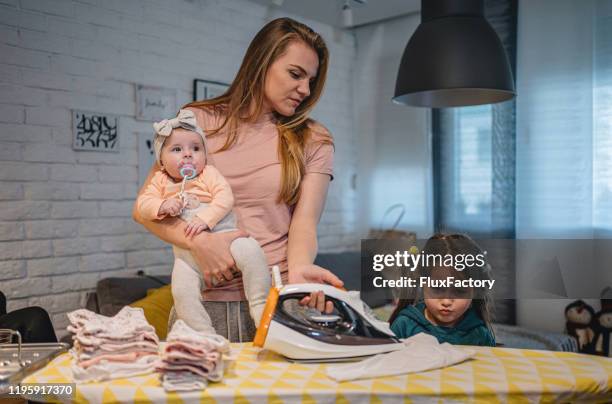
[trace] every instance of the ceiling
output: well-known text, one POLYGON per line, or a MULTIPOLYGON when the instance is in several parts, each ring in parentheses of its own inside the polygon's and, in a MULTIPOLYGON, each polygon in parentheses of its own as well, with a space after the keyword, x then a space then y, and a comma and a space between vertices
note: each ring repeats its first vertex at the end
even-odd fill
MULTIPOLYGON (((337 27, 343 27, 341 12, 344 0, 249 0, 254 2, 274 8, 279 11, 297 15, 337 27)), ((353 27, 378 22, 384 20, 401 16, 420 11, 421 0, 349 0, 353 15, 353 27)))

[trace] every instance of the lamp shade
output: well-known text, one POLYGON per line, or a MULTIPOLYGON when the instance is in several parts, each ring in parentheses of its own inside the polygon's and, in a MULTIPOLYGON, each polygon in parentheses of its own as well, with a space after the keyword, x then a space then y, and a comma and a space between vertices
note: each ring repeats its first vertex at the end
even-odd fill
POLYGON ((509 61, 500 39, 484 17, 484 7, 483 0, 422 0, 422 21, 407 44, 402 57, 397 78, 393 102, 414 106, 438 108, 486 104, 505 101, 515 96, 515 89, 509 61))

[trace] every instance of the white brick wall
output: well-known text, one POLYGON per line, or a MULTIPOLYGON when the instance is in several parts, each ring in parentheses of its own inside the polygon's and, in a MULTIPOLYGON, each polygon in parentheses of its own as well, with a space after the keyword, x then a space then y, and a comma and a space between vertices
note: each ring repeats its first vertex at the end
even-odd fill
MULTIPOLYGON (((139 268, 155 274, 170 273, 171 250, 130 220, 131 208, 138 187, 137 132, 150 131, 150 123, 135 121, 135 85, 140 84, 176 88, 179 106, 191 100, 193 78, 230 82, 253 35, 269 19, 277 17, 274 10, 245 0, 12 0, 0 2, 0 188, 0 288, 9 296, 9 310, 38 304, 49 310, 60 334, 66 324, 65 313, 82 305, 85 292, 92 290, 99 279, 109 276, 134 275, 139 268), (74 152, 71 147, 71 108, 118 114, 121 120, 121 153, 74 152)), ((336 174, 320 226, 320 248, 323 252, 357 247, 356 216, 357 196, 350 186, 350 179, 358 164, 351 109, 353 64, 355 57, 354 37, 315 22, 299 18, 323 34, 332 53, 327 90, 314 115, 332 131, 336 144, 336 174)))

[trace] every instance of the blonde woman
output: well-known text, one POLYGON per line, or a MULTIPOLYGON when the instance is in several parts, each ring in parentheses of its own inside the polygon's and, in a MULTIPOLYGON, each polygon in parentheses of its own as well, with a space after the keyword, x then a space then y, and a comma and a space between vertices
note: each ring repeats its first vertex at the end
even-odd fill
MULTIPOLYGON (((175 219, 160 221, 144 221, 135 209, 133 218, 163 240, 190 251, 203 275, 207 287, 203 295, 203 302, 217 331, 231 340, 247 341, 253 338, 255 327, 248 315, 248 306, 240 303, 245 300, 241 279, 233 271, 234 263, 229 246, 234 239, 248 235, 256 239, 264 251, 269 266, 279 265, 286 283, 314 282, 342 286, 342 281, 327 270, 313 264, 317 251, 317 227, 324 205, 329 184, 333 176, 333 140, 326 128, 308 117, 320 97, 325 83, 329 57, 327 48, 321 36, 305 25, 288 18, 279 18, 268 23, 257 33, 248 48, 236 77, 227 91, 217 98, 192 103, 184 107, 195 114, 198 125, 206 134, 211 163, 226 179, 234 192, 236 214, 241 231, 222 233, 203 232, 193 237, 185 237, 185 222, 175 219)), ((331 305, 320 292, 305 298, 302 302, 321 311, 331 311, 331 305)), ((155 165, 142 189, 146 189, 152 177, 161 168, 155 165)))

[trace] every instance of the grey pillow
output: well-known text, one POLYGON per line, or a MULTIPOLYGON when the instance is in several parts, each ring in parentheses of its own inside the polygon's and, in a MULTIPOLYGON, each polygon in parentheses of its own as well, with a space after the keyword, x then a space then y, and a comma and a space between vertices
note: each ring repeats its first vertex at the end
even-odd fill
POLYGON ((158 288, 170 282, 170 276, 159 276, 154 279, 147 277, 115 278, 106 278, 99 281, 96 288, 97 300, 100 314, 108 316, 113 316, 124 306, 129 304, 146 296, 147 290, 158 288))

